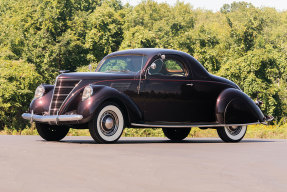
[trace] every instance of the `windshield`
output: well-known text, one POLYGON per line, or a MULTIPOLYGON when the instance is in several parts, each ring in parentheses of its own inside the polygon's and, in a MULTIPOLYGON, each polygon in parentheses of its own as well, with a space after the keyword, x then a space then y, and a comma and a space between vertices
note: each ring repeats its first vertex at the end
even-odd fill
POLYGON ((147 60, 147 58, 146 56, 138 55, 118 55, 120 56, 116 56, 107 58, 100 63, 97 72, 112 72, 112 73, 116 72, 135 73, 140 71, 145 64, 147 60))

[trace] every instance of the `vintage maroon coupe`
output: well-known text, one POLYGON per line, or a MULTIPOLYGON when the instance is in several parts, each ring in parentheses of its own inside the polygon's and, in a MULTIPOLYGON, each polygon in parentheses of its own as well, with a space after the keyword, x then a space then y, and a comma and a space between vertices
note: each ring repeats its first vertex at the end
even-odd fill
POLYGON ((89 128, 90 134, 97 143, 109 143, 117 141, 120 137, 125 127, 143 128, 150 127, 162 129, 166 137, 174 141, 178 141, 187 137, 192 127, 209 128, 217 129, 219 137, 225 142, 238 142, 244 137, 248 124, 264 123, 272 119, 263 114, 255 102, 251 99, 234 83, 226 79, 209 74, 198 61, 187 53, 173 50, 148 48, 128 50, 111 53, 100 62, 95 72, 73 73, 64 73, 58 76, 54 85, 41 84, 35 91, 35 96, 30 105, 29 112, 22 115, 24 119, 35 121, 38 132, 43 139, 50 141, 58 141, 65 137, 70 128, 89 128))

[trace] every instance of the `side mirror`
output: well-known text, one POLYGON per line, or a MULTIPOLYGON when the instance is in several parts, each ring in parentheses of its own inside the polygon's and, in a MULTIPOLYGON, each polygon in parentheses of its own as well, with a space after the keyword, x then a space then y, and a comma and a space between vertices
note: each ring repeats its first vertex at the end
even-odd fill
POLYGON ((150 67, 152 69, 156 69, 156 64, 154 63, 152 63, 150 67))
POLYGON ((145 73, 145 80, 147 76, 147 72, 150 76, 151 75, 150 70, 150 69, 154 69, 152 70, 156 69, 157 66, 156 63, 152 63, 147 69, 145 73))
POLYGON ((151 75, 150 70, 150 69, 155 70, 157 67, 156 63, 152 63, 148 69, 149 70, 147 70, 149 75, 151 75))

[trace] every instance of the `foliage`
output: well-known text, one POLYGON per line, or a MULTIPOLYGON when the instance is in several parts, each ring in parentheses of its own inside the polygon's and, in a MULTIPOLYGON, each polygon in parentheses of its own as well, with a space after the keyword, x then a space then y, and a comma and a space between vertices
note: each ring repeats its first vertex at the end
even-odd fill
POLYGON ((103 5, 97 8, 93 13, 89 15, 88 22, 88 31, 86 37, 86 46, 89 51, 88 57, 91 62, 98 62, 107 54, 118 50, 123 38, 122 23, 123 22, 119 11, 117 13, 116 8, 121 9, 117 7, 110 7, 108 3, 104 3, 103 5))
MULTIPOLYGON (((149 47, 168 48, 180 50, 189 53, 199 60, 206 69, 213 74, 222 76, 232 80, 239 85, 241 89, 254 99, 258 98, 263 101, 263 113, 274 115, 277 120, 287 117, 287 37, 286 33, 287 25, 287 11, 280 12, 268 7, 258 8, 249 3, 243 2, 235 2, 223 5, 219 12, 212 12, 207 10, 193 9, 192 5, 178 1, 173 7, 165 3, 158 3, 152 0, 145 0, 136 6, 124 5, 118 0, 84 0, 80 1, 72 0, 0 0, 0 57, 2 63, 14 65, 20 63, 24 68, 23 73, 29 69, 23 66, 29 66, 34 74, 40 74, 33 77, 27 77, 29 82, 35 81, 41 76, 41 83, 52 83, 60 69, 88 71, 87 65, 91 62, 94 70, 99 61, 107 54, 122 49, 149 47)), ((12 106, 16 101, 26 107, 38 81, 31 86, 27 84, 23 90, 28 96, 16 98, 19 100, 7 99, 5 95, 0 96, 3 105, 12 106)), ((1 116, 1 126, 5 125, 10 126, 12 121, 6 118, 7 124, 1 116)), ((18 77, 11 78, 11 84, 21 84, 18 77)), ((10 114, 10 108, 6 106, 0 113, 10 114)), ((11 68, 5 68, 7 73, 16 74, 11 68)), ((1 80, 7 81, 3 75, 1 70, 1 80)), ((1 93, 7 90, 1 85, 1 93)), ((18 115, 13 124, 17 123, 16 119, 20 119, 18 115)))
POLYGON ((27 110, 30 102, 33 97, 36 86, 41 83, 42 79, 40 75, 36 72, 34 64, 30 64, 23 61, 12 61, 0 59, 0 128, 2 129, 6 127, 17 129, 24 127, 28 123, 21 118, 21 114, 27 110))

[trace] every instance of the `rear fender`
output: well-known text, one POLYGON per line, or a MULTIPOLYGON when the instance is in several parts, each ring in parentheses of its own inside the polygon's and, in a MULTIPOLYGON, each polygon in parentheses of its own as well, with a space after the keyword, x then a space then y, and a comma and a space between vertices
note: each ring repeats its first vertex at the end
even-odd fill
POLYGON ((243 92, 237 89, 232 88, 228 88, 221 92, 219 96, 218 97, 216 105, 216 118, 218 123, 223 124, 243 124, 260 122, 264 122, 264 116, 261 110, 260 109, 250 97, 243 92))
POLYGON ((101 85, 91 85, 93 88, 93 92, 94 94, 89 98, 84 101, 81 101, 78 106, 77 110, 77 114, 79 114, 83 115, 83 120, 80 121, 80 123, 85 123, 91 120, 98 108, 101 104, 107 101, 112 101, 117 103, 123 109, 127 116, 127 126, 129 126, 130 122, 137 122, 141 120, 142 120, 142 114, 137 105, 126 95, 113 88, 107 86, 101 85))

